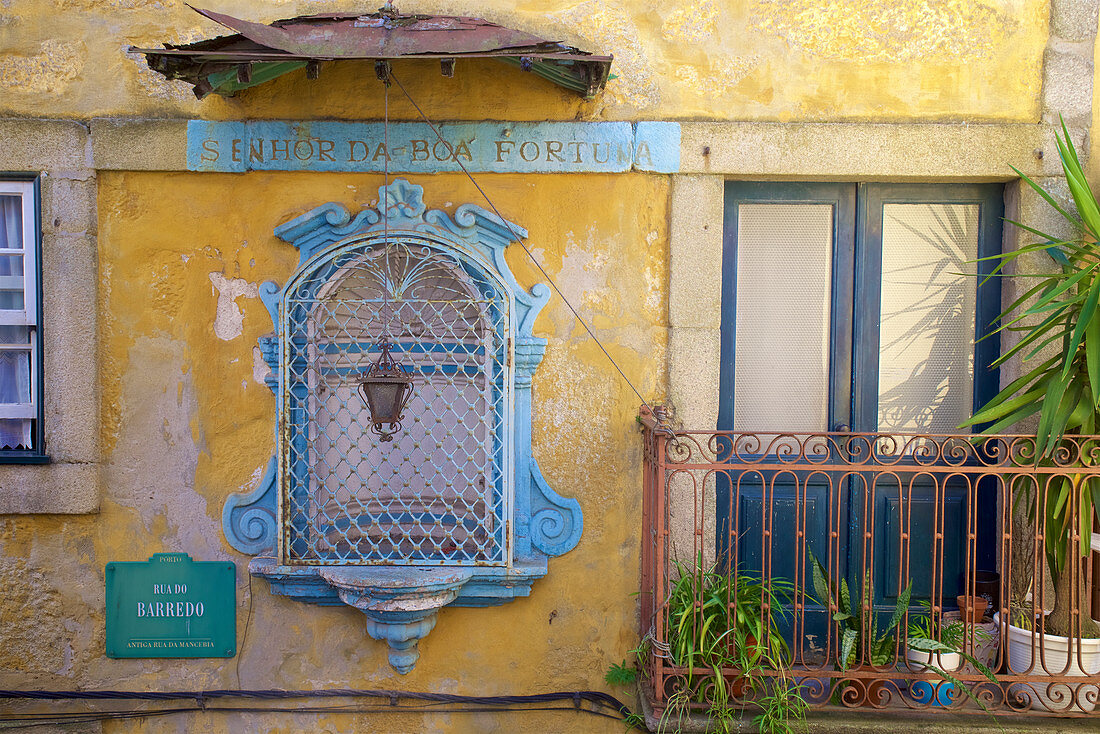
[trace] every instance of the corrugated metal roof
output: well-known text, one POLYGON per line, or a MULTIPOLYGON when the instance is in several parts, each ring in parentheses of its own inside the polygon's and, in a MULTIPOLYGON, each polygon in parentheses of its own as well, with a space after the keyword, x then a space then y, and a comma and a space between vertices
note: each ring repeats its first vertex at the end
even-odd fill
POLYGON ((405 15, 385 8, 369 14, 341 13, 304 16, 261 24, 194 7, 199 13, 237 33, 186 45, 165 44, 163 49, 129 48, 133 52, 145 54, 149 66, 169 78, 186 80, 195 86, 195 94, 201 98, 212 92, 229 95, 306 65, 310 78, 315 78, 321 61, 343 59, 364 59, 439 58, 447 61, 460 58, 499 58, 590 98, 601 90, 608 78, 612 57, 593 55, 562 43, 543 39, 478 18, 449 16, 405 15))

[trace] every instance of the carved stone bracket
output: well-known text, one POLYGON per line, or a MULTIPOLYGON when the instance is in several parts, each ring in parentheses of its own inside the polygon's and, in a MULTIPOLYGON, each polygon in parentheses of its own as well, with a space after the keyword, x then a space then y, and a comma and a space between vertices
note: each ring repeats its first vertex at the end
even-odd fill
POLYGON ((343 602, 360 610, 367 616, 367 632, 373 639, 387 642, 390 648, 389 661, 399 673, 406 674, 412 670, 419 656, 418 643, 434 628, 439 610, 456 599, 459 591, 473 576, 472 570, 459 568, 381 568, 340 566, 321 568, 320 575, 336 589, 343 602))
POLYGON ((251 555, 273 552, 276 546, 277 531, 276 508, 276 498, 277 470, 276 459, 273 455, 260 481, 252 492, 244 494, 239 493, 230 495, 223 506, 223 528, 227 539, 236 550, 251 555))
POLYGON ((573 549, 579 542, 583 528, 583 516, 578 500, 561 497, 550 487, 542 475, 536 462, 532 461, 532 489, 530 530, 531 544, 538 550, 549 556, 561 555, 573 549))

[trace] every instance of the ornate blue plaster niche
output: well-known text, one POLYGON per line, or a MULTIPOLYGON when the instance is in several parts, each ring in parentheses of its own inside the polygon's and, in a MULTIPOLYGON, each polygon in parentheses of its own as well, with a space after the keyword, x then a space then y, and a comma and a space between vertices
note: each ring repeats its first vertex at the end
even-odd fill
MULTIPOLYGON (((406 236, 424 242, 501 290, 509 309, 507 349, 509 364, 506 406, 512 414, 499 424, 510 432, 511 464, 500 476, 501 508, 508 516, 497 518, 511 533, 501 541, 502 557, 492 564, 434 562, 429 564, 362 562, 301 562, 287 536, 295 526, 287 495, 294 470, 287 458, 285 437, 254 492, 230 495, 223 508, 223 527, 227 540, 236 550, 255 556, 249 564, 250 572, 269 581, 273 593, 320 605, 349 604, 366 613, 368 634, 390 645, 389 661, 401 674, 411 671, 418 657, 417 644, 434 626, 437 613, 444 605, 475 607, 498 605, 529 594, 533 582, 547 573, 547 558, 568 552, 578 543, 584 522, 577 500, 563 498, 548 486, 531 454, 531 379, 545 351, 546 340, 531 334, 535 318, 550 296, 549 288, 539 283, 528 292, 517 283, 503 256, 515 233, 525 237, 527 231, 472 203, 459 206, 453 215, 424 207, 423 188, 400 178, 379 189, 379 209, 367 208, 353 215, 339 204, 327 203, 274 229, 275 235, 300 249, 299 268, 283 288, 270 281, 259 290, 276 330, 258 341, 264 359, 271 371, 264 380, 275 394, 281 425, 284 421, 288 344, 287 312, 291 291, 312 273, 338 271, 337 257, 363 243, 378 243, 387 229, 390 240, 406 236), (388 223, 382 215, 382 205, 388 209, 388 223)), ((509 461, 506 450, 494 461, 509 461)))

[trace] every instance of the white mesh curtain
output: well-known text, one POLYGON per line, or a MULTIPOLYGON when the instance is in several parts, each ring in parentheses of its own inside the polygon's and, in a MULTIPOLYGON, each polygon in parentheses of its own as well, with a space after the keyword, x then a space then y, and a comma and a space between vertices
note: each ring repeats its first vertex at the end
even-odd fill
MULTIPOLYGON (((30 389, 30 356, 28 351, 0 351, 0 403, 27 403, 31 402, 30 389)), ((15 196, 0 196, 0 249, 22 249, 22 199, 15 196)), ((31 421, 24 419, 0 419, 0 449, 31 449, 31 421)), ((29 344, 29 331, 26 326, 0 326, 0 344, 29 344)), ((15 291, 0 291, 0 310, 22 310, 24 306, 23 292, 15 291)), ((23 257, 0 257, 0 276, 23 276, 23 257)))

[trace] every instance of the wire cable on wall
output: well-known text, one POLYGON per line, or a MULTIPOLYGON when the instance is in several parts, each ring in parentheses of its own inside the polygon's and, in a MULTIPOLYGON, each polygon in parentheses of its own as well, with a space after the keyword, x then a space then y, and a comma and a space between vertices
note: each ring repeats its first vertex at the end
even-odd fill
POLYGON ((493 212, 509 230, 515 242, 519 244, 530 260, 565 304, 622 378, 644 406, 654 413, 657 413, 627 376, 577 310, 568 300, 552 278, 538 261, 508 220, 504 218, 488 195, 457 156, 453 146, 443 138, 442 134, 435 124, 431 121, 390 69, 387 78, 395 83, 416 110, 419 115, 450 153, 450 160, 457 164, 462 171, 485 200, 493 212))
POLYGON ((567 691, 528 695, 480 696, 388 690, 356 689, 281 690, 251 690, 169 691, 78 691, 0 690, 0 699, 16 700, 101 702, 106 701, 166 701, 193 700, 192 706, 37 713, 0 713, 0 725, 39 726, 173 715, 201 712, 226 714, 235 713, 398 714, 422 714, 506 712, 573 712, 623 721, 634 714, 616 697, 598 691, 567 691), (210 705, 211 701, 250 699, 258 701, 278 701, 319 698, 375 699, 380 703, 359 702, 326 706, 228 705, 210 705), (571 705, 546 705, 564 702, 571 705))

